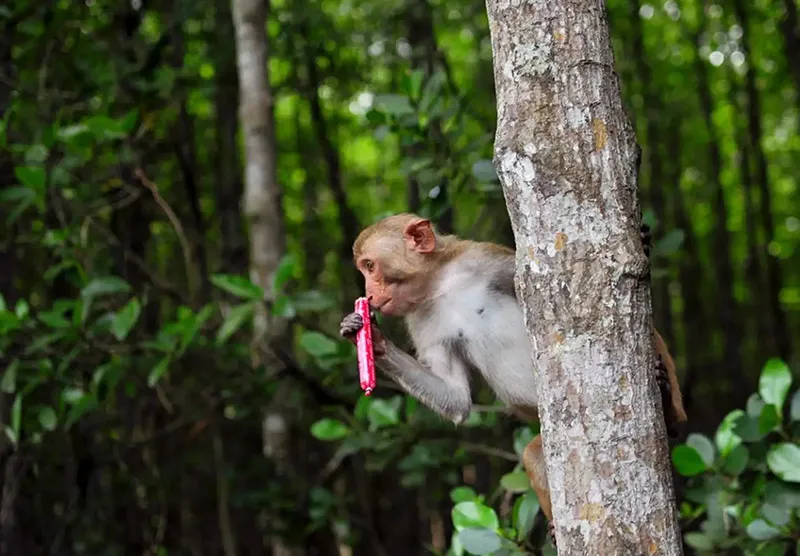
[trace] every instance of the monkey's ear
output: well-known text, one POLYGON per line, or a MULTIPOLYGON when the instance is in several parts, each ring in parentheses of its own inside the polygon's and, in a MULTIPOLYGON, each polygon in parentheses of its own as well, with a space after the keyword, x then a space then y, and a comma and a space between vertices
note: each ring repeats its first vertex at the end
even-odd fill
POLYGON ((432 226, 430 220, 426 219, 421 219, 407 225, 404 231, 404 235, 407 243, 411 249, 420 253, 430 253, 436 248, 436 237, 432 226))

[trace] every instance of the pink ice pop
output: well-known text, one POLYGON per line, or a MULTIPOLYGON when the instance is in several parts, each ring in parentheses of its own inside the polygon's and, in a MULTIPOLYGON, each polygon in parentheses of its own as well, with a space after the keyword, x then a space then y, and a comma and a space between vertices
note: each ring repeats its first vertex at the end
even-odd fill
POLYGON ((363 321, 363 325, 356 335, 356 341, 359 371, 360 385, 365 394, 369 397, 376 385, 373 346, 369 305, 367 298, 362 297, 355 300, 355 312, 361 316, 363 321))

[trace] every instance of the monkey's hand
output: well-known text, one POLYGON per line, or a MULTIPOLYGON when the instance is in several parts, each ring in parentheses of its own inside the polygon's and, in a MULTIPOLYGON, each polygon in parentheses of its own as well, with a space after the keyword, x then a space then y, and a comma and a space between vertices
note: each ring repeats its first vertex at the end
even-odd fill
MULTIPOLYGON (((353 312, 345 316, 340 324, 340 335, 350 341, 356 343, 356 334, 363 326, 363 318, 357 313, 353 312)), ((383 357, 386 353, 386 340, 373 320, 372 325, 373 354, 377 358, 383 357)))
POLYGON ((657 352, 656 373, 656 379, 659 386, 666 425, 667 433, 670 438, 675 438, 677 435, 677 431, 673 423, 674 419, 672 413, 672 394, 666 367, 660 355, 657 352))

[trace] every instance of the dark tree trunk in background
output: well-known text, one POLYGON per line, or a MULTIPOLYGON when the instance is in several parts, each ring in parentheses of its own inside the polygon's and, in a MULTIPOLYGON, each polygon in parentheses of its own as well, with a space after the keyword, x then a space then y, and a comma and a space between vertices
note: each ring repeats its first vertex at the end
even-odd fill
MULTIPOLYGON (((321 149, 328 176, 328 184, 337 207, 339 215, 339 224, 342 235, 342 242, 340 248, 342 264, 347 268, 354 278, 354 285, 358 285, 358 290, 362 291, 363 278, 352 263, 352 246, 360 230, 360 224, 356 215, 349 203, 342 178, 341 163, 339 151, 333 140, 324 111, 319 91, 322 81, 316 61, 317 51, 317 46, 307 41, 305 55, 305 65, 308 81, 306 89, 311 115, 311 121, 321 149)), ((344 288, 348 298, 358 295, 354 286, 344 288)), ((348 299, 348 304, 353 302, 348 299)))
POLYGON ((746 314, 751 315, 747 321, 752 322, 754 334, 750 336, 753 344, 749 351, 756 355, 753 363, 757 367, 771 355, 766 348, 773 343, 769 335, 769 315, 763 309, 769 302, 763 276, 763 267, 761 253, 758 247, 758 216, 754 201, 755 192, 751 167, 751 148, 745 128, 742 124, 740 115, 746 113, 739 98, 741 90, 737 77, 733 71, 729 71, 729 90, 730 102, 734 109, 734 125, 736 132, 736 141, 738 148, 736 159, 738 165, 745 211, 746 257, 744 264, 744 271, 747 287, 748 304, 746 314))
MULTIPOLYGON (((200 188, 203 171, 198 165, 195 141, 195 123, 187 108, 189 83, 179 81, 175 101, 179 102, 178 119, 173 144, 180 170, 190 216, 180 220, 191 224, 183 224, 191 243, 193 267, 186 272, 197 273, 197 277, 187 283, 199 285, 199 292, 190 292, 190 296, 196 296, 202 300, 208 299, 210 292, 210 284, 208 280, 208 268, 206 238, 206 226, 200 203, 202 193, 200 188)), ((176 24, 172 30, 173 65, 179 75, 183 72, 185 56, 185 44, 182 24, 176 24)), ((173 16, 176 21, 182 21, 186 16, 186 11, 182 2, 175 2, 173 16)), ((188 211, 183 210, 178 213, 182 215, 188 211)))
MULTIPOLYGON (((653 78, 644 41, 639 0, 630 0, 629 16, 633 25, 633 53, 638 77, 641 84, 645 106, 646 132, 647 142, 643 152, 643 159, 649 163, 650 181, 648 191, 653 210, 660 225, 659 229, 662 234, 667 231, 668 214, 664 193, 664 189, 676 187, 678 182, 669 183, 666 178, 662 155, 662 134, 660 130, 664 108, 658 89, 653 82, 653 78)), ((653 317, 657 327, 668 345, 674 345, 674 329, 669 290, 670 274, 665 276, 652 278, 653 303, 653 317)))
POLYGON ((781 27, 784 37, 784 44, 788 66, 795 85, 795 98, 798 121, 798 130, 800 130, 800 29, 798 26, 798 13, 796 0, 783 0, 785 12, 784 18, 781 22, 781 27))
POLYGON ((768 301, 768 310, 771 318, 773 346, 779 356, 788 361, 791 355, 792 347, 786 317, 781 305, 780 296, 783 281, 780 260, 769 252, 769 247, 773 240, 775 227, 766 155, 762 146, 761 100, 756 81, 756 71, 752 63, 752 52, 750 40, 750 25, 747 7, 742 0, 734 0, 734 9, 743 31, 741 46, 747 62, 745 81, 748 100, 747 109, 749 125, 750 145, 755 157, 755 176, 756 186, 759 193, 761 226, 765 235, 764 251, 766 259, 766 270, 768 301))
POLYGON ((564 554, 648 554, 655 545, 663 556, 682 553, 663 415, 654 374, 642 371, 655 368, 647 264, 639 239, 639 203, 637 193, 637 140, 621 102, 604 3, 600 0, 525 3, 491 0, 487 2, 499 113, 493 160, 502 184, 516 238, 516 284, 537 365, 539 413, 558 550, 564 554))
POLYGON ((243 188, 241 170, 241 159, 238 141, 238 110, 239 92, 234 43, 230 40, 234 32, 231 16, 229 0, 216 0, 216 7, 216 86, 215 97, 216 119, 216 195, 219 229, 221 266, 225 272, 244 273, 247 269, 247 243, 244 231, 244 223, 240 206, 243 188))
MULTIPOLYGON (((714 267, 714 283, 716 314, 724 336, 722 364, 715 367, 728 380, 737 380, 742 377, 741 344, 741 327, 738 306, 733 290, 735 277, 731 257, 731 241, 727 226, 728 218, 727 203, 722 183, 723 164, 721 155, 718 135, 713 120, 713 101, 706 63, 700 56, 700 34, 706 27, 706 17, 701 15, 698 33, 695 36, 695 46, 694 69, 698 81, 697 90, 708 137, 708 151, 709 167, 707 174, 711 190, 713 214, 711 259, 714 267)), ((700 14, 705 13, 701 7, 700 14)))
MULTIPOLYGON (((444 61, 444 57, 437 44, 434 26, 432 8, 428 0, 407 0, 405 16, 408 40, 411 47, 411 70, 421 70, 423 75, 423 87, 434 73, 439 63, 444 61)), ((449 183, 442 181, 439 185, 440 194, 446 201, 447 205, 443 212, 435 218, 436 225, 444 233, 452 233, 454 225, 454 211, 452 200, 449 196, 449 183)), ((410 210, 417 213, 422 205, 422 199, 426 193, 421 190, 419 181, 413 175, 408 177, 408 199, 410 210)), ((430 130, 438 147, 445 147, 444 139, 439 122, 434 121, 430 123, 430 130)), ((404 147, 404 156, 413 159, 423 154, 425 150, 421 144, 412 144, 404 147)))

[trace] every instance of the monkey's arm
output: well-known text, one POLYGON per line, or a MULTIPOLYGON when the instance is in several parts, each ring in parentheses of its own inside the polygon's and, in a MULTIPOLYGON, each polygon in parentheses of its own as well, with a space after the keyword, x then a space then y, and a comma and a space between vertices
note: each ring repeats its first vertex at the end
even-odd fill
POLYGON ((443 345, 436 345, 425 351, 420 362, 387 340, 385 355, 375 361, 378 368, 389 375, 402 389, 445 418, 457 424, 468 418, 472 406, 471 395, 467 372, 462 362, 443 345))
MULTIPOLYGON (((375 342, 376 367, 385 373, 405 391, 442 416, 458 424, 468 417, 472 404, 467 371, 461 360, 444 344, 437 344, 427 349, 422 354, 419 361, 399 348, 393 343, 381 335, 373 322, 373 334, 375 342)), ((358 313, 351 313, 344 318, 340 326, 340 334, 350 340, 363 325, 363 321, 358 313)))

